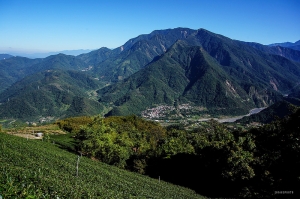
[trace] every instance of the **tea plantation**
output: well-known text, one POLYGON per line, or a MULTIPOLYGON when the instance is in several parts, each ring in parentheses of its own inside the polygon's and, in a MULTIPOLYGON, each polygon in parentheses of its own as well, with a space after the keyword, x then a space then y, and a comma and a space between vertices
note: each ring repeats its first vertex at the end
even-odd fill
POLYGON ((84 157, 79 157, 78 168, 78 177, 77 174, 77 166, 78 156, 59 148, 54 144, 49 142, 38 140, 30 140, 10 135, 4 133, 0 133, 0 198, 6 199, 9 198, 24 198, 28 199, 39 198, 53 198, 57 199, 66 198, 204 198, 193 191, 185 188, 134 173, 119 169, 115 167, 84 157))

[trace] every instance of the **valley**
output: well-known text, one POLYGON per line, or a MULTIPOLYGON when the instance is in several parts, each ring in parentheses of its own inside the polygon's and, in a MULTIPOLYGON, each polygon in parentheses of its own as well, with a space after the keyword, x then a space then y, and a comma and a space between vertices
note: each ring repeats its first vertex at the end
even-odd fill
MULTIPOLYGON (((193 110, 193 107, 185 104, 178 107, 179 110, 176 110, 176 108, 171 106, 164 106, 162 105, 155 108, 149 109, 143 112, 141 117, 145 118, 146 120, 158 122, 163 126, 178 125, 183 125, 187 129, 192 129, 203 126, 207 122, 211 120, 217 121, 219 123, 227 123, 230 127, 230 123, 234 123, 238 120, 259 113, 267 107, 251 109, 248 114, 244 115, 236 116, 228 116, 223 115, 223 116, 212 117, 211 115, 203 113, 199 115, 199 109, 203 111, 203 108, 199 107, 196 108, 197 111, 193 110), (180 114, 180 109, 184 109, 184 114, 180 114)), ((238 123, 232 125, 239 126, 245 128, 260 126, 262 124, 256 123, 258 124, 253 124, 241 125, 238 123)))
POLYGON ((156 107, 148 109, 142 112, 141 116, 146 119, 159 122, 161 123, 164 121, 168 121, 172 123, 171 121, 176 121, 180 123, 186 121, 184 120, 195 121, 200 121, 198 122, 207 121, 213 119, 219 122, 220 123, 228 122, 230 123, 247 116, 249 116, 253 114, 256 114, 265 109, 267 107, 259 108, 255 108, 250 110, 248 114, 239 116, 229 117, 231 116, 226 116, 212 117, 208 114, 207 113, 207 109, 203 107, 194 107, 188 104, 183 104, 175 106, 160 105, 156 107))
POLYGON ((299 51, 291 49, 276 49, 272 46, 244 42, 236 40, 202 29, 175 28, 173 29, 159 30, 130 39, 126 43, 115 49, 102 48, 76 56, 60 54, 54 55, 41 59, 30 59, 22 57, 9 57, 0 61, 0 80, 2 87, 0 101, 0 118, 9 119, 19 119, 23 121, 37 122, 42 118, 53 118, 53 121, 69 116, 92 115, 128 115, 133 114, 153 119, 157 118, 174 119, 189 117, 215 118, 221 116, 233 116, 246 115, 248 111, 256 107, 267 107, 283 99, 282 93, 289 94, 299 91, 300 64, 297 59, 300 55, 299 51))
POLYGON ((59 54, 37 59, 6 55, 0 61, 0 149, 6 153, 0 153, 0 159, 6 163, 0 165, 0 198, 86 198, 189 198, 220 197, 273 198, 275 190, 292 189, 296 195, 299 182, 299 156, 300 58, 297 43, 275 46, 237 40, 203 29, 175 28, 154 31, 131 38, 118 47, 113 49, 102 47, 96 50, 75 56, 59 54), (38 137, 37 132, 44 136, 38 137))

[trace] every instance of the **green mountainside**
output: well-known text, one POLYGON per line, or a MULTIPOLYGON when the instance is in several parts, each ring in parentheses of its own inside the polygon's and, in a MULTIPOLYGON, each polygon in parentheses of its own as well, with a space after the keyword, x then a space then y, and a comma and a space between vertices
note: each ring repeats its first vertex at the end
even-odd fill
POLYGON ((61 53, 59 54, 50 56, 42 59, 42 62, 39 63, 31 67, 31 71, 36 72, 41 72, 47 70, 53 70, 57 69, 64 70, 83 70, 87 68, 87 67, 86 63, 74 56, 62 54, 61 53))
MULTIPOLYGON (((235 45, 235 53, 239 53, 239 48, 246 49, 251 53, 255 51, 253 48, 259 49, 259 51, 254 52, 260 54, 262 50, 264 53, 278 55, 282 56, 296 62, 300 62, 300 52, 289 48, 268 46, 263 45, 256 43, 250 43, 233 40, 217 34, 212 33, 204 29, 194 30, 186 28, 177 28, 173 29, 161 30, 154 31, 149 34, 141 35, 135 38, 131 39, 123 45, 113 50, 110 50, 106 48, 99 48, 101 49, 85 54, 77 56, 94 67, 92 71, 99 78, 106 82, 121 80, 136 72, 152 61, 157 56, 162 54, 179 39, 190 41, 191 45, 200 45, 217 59, 223 59, 224 63, 228 61, 226 55, 228 48, 232 48, 232 45, 235 45), (220 47, 222 48, 225 46, 229 47, 226 49, 215 49, 220 47), (247 45, 252 47, 247 49, 247 45)), ((242 60, 244 64, 252 60, 242 60)), ((239 56, 237 56, 238 61, 238 65, 240 65, 239 61, 239 56)))
POLYGON ((152 108, 163 106, 163 109, 169 109, 165 115, 180 117, 205 114, 220 115, 237 115, 247 113, 250 108, 269 106, 291 92, 294 87, 299 83, 300 71, 299 52, 288 48, 267 46, 234 40, 218 34, 213 33, 204 29, 194 30, 186 28, 174 28, 176 29, 158 30, 130 39, 123 45, 115 49, 101 48, 92 52, 75 56, 60 54, 54 55, 41 59, 31 59, 20 57, 13 57, 0 61, 0 91, 1 95, 0 116, 8 118, 33 117, 40 115, 54 115, 63 117, 75 113, 81 113, 92 114, 99 113, 99 108, 90 108, 99 105, 103 106, 103 112, 109 115, 144 114, 148 115, 153 113, 152 108), (57 98, 58 88, 54 87, 45 91, 36 92, 41 80, 41 74, 53 70, 59 70, 64 71, 71 70, 83 72, 81 77, 85 75, 88 79, 97 79, 98 88, 82 86, 76 82, 66 77, 67 85, 72 87, 74 93, 66 93, 73 96, 63 104, 49 103, 57 98), (83 100, 78 104, 91 104, 74 112, 71 108, 75 96, 83 100), (23 102, 26 106, 21 110, 17 111, 23 102), (27 99, 28 96, 36 96, 27 99), (20 114, 16 112, 25 112, 20 114))
POLYGON ((208 31, 201 28, 194 37, 190 37, 189 40, 190 45, 201 45, 213 58, 219 62, 222 67, 229 75, 238 80, 240 84, 247 84, 251 85, 260 84, 271 88, 280 91, 290 88, 296 84, 300 75, 300 64, 291 61, 284 57, 275 55, 265 50, 258 50, 249 45, 244 42, 237 41, 208 31))
MULTIPOLYGON (((279 95, 283 94, 296 84, 300 76, 300 64, 289 60, 270 51, 268 46, 261 50, 254 48, 247 43, 230 39, 221 35, 215 34, 203 29, 199 30, 186 35, 183 39, 190 46, 198 46, 208 53, 205 63, 200 60, 193 59, 193 63, 192 72, 186 68, 180 73, 180 67, 176 68, 170 60, 166 59, 164 55, 156 57, 144 70, 151 70, 147 72, 139 72, 120 83, 99 91, 100 98, 99 102, 113 102, 116 107, 108 115, 128 114, 133 113, 138 114, 142 111, 153 106, 163 104, 172 105, 176 102, 182 103, 191 102, 205 109, 220 109, 214 112, 229 114, 240 114, 250 107, 260 106, 267 106, 280 99, 279 95), (221 85, 233 86, 230 84, 233 84, 235 95, 241 97, 241 101, 247 101, 248 103, 237 103, 238 99, 232 100, 223 97, 234 91, 225 90, 221 85), (166 80, 171 78, 167 76, 173 76, 172 79, 176 79, 176 83, 172 86, 166 80), (214 87, 214 82, 223 80, 215 85, 219 86, 218 91, 214 87), (206 65, 215 69, 209 70, 205 69, 206 65), (160 65, 164 68, 155 67, 152 65, 160 65), (239 110, 239 106, 244 108, 244 110, 239 110), (194 75, 194 77, 189 76, 189 73, 194 75), (229 109, 235 107, 235 111, 229 109), (215 75, 217 72, 222 74, 215 75), (138 81, 133 83, 130 81, 138 81)), ((128 72, 128 75, 138 69, 128 71, 125 66, 124 71, 115 71, 115 78, 125 77, 122 72, 128 72)), ((187 65, 173 55, 172 59, 179 65, 187 65)), ((177 57, 181 56, 181 60, 186 54, 182 49, 175 50, 175 52, 179 51, 177 57)), ((137 59, 130 57, 128 63, 137 59)), ((148 45, 150 41, 143 41, 148 45)), ((111 73, 115 69, 110 68, 111 73)), ((140 40, 138 44, 142 43, 140 40)))
POLYGON ((103 47, 97 50, 91 51, 91 52, 79 55, 76 57, 83 61, 90 66, 93 66, 101 62, 114 55, 114 54, 118 54, 118 52, 111 50, 105 47, 103 47))
MULTIPOLYGON (((137 114, 146 109, 163 104, 164 105, 169 105, 190 103, 192 105, 201 107, 210 113, 227 114, 241 114, 245 113, 252 107, 269 105, 280 99, 279 89, 287 89, 296 79, 300 70, 299 65, 284 58, 273 55, 260 55, 256 50, 246 46, 255 52, 251 54, 245 50, 240 49, 240 52, 236 52, 237 49, 227 47, 228 51, 226 52, 226 47, 215 47, 221 51, 216 53, 223 58, 218 60, 213 57, 200 46, 190 46, 184 41, 178 41, 163 55, 157 58, 150 64, 146 67, 123 81, 113 85, 104 88, 98 91, 100 97, 99 101, 107 103, 113 102, 115 106, 109 115, 124 115, 133 113, 137 114), (237 53, 241 56, 248 56, 248 59, 252 61, 252 67, 237 64, 237 53), (282 59, 283 63, 291 67, 290 71, 285 68, 283 72, 283 66, 276 63, 282 59), (283 73, 291 78, 288 79, 284 78, 283 73), (265 58, 269 59, 268 66, 265 62, 265 58), (295 70, 295 74, 290 72, 295 70)), ((210 48, 212 54, 214 49, 210 48)))
POLYGON ((62 70, 83 70, 87 68, 87 64, 82 61, 74 56, 67 55, 61 54, 56 54, 58 55, 53 55, 46 58, 40 59, 31 59, 23 57, 13 57, 4 60, 0 60, 0 85, 1 83, 0 93, 10 86, 14 83, 29 75, 47 70, 53 70, 57 69, 62 70))
POLYGON ((64 117, 78 115, 98 115, 103 108, 97 101, 93 100, 95 94, 94 91, 100 88, 101 84, 98 81, 91 78, 82 72, 73 71, 51 70, 33 74, 16 83, 4 92, 2 94, 0 98, 1 103, 0 108, 0 116, 3 118, 19 118, 24 120, 29 119, 45 117, 64 117))
POLYGON ((185 28, 177 28, 175 29, 162 30, 154 31, 149 34, 145 35, 141 35, 135 38, 131 39, 123 45, 118 48, 113 50, 113 56, 108 58, 102 62, 95 66, 93 72, 100 78, 106 81, 112 81, 114 82, 125 78, 136 72, 152 61, 155 57, 162 54, 172 45, 179 39, 184 39, 196 31, 185 28))
POLYGON ((41 59, 31 59, 23 57, 12 57, 8 59, 4 59, 0 60, 0 85, 1 85, 0 89, 0 93, 10 86, 15 82, 21 79, 30 74, 30 71, 27 69, 30 67, 41 62, 41 59))

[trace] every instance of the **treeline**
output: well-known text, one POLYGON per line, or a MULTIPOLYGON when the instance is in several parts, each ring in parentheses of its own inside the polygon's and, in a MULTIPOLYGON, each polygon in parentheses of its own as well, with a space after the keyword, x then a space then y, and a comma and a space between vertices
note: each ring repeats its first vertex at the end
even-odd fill
POLYGON ((289 117, 258 128, 243 132, 229 130, 226 126, 213 121, 208 122, 208 125, 189 131, 180 126, 161 127, 158 123, 147 121, 135 116, 101 118, 97 117, 91 118, 84 117, 72 118, 58 122, 60 127, 74 133, 79 141, 78 150, 85 155, 115 166, 147 175, 194 189, 202 195, 210 197, 236 197, 263 198, 278 197, 281 191, 291 191, 287 197, 299 194, 297 189, 300 185, 300 147, 299 143, 300 135, 300 110, 289 117))

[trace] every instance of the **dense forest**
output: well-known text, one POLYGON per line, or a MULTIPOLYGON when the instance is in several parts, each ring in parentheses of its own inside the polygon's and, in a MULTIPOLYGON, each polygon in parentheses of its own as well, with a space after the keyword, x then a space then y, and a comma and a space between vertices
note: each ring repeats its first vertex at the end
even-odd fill
POLYGON ((70 132, 78 141, 75 149, 85 156, 91 157, 111 165, 157 178, 190 188, 207 197, 230 197, 267 198, 283 196, 287 197, 299 195, 298 188, 300 184, 300 169, 300 148, 299 141, 300 137, 299 130, 300 108, 294 114, 258 128, 254 128, 246 131, 230 130, 224 125, 212 120, 197 129, 185 130, 182 126, 178 125, 163 127, 157 123, 148 121, 135 116, 113 117, 102 118, 98 117, 84 117, 70 118, 56 122, 60 127, 70 132), (288 195, 279 195, 288 191, 288 195))

